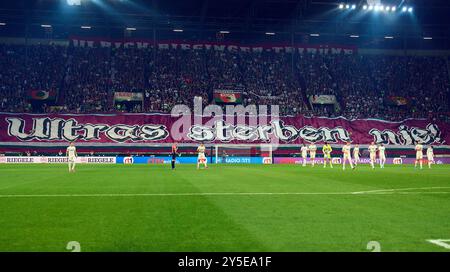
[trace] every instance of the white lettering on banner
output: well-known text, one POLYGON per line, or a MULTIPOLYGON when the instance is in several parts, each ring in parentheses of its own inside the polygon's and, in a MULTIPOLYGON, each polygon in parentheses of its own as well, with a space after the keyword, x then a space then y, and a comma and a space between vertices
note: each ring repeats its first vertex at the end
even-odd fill
MULTIPOLYGON (((7 156, 2 156, 0 159, 0 163, 21 164, 38 163, 51 164, 68 163, 68 157, 51 157, 41 156, 43 157, 37 156, 21 157, 7 156)), ((116 157, 77 157, 76 160, 77 163, 100 164, 116 164, 116 157)))
MULTIPOLYGON (((268 142, 274 137, 284 142, 291 143, 299 138, 312 143, 324 141, 334 143, 352 141, 349 131, 345 128, 340 126, 330 128, 325 126, 317 128, 310 126, 305 126, 301 128, 286 124, 281 120, 273 120, 269 122, 262 122, 256 118, 255 109, 251 108, 245 108, 241 106, 238 111, 232 113, 238 115, 237 124, 232 120, 228 122, 212 118, 202 126, 201 115, 197 123, 183 122, 181 127, 176 120, 171 124, 177 128, 171 131, 173 137, 177 136, 177 131, 181 131, 181 137, 187 136, 186 139, 198 142, 209 142, 216 141, 225 142, 238 141, 253 142, 257 141, 268 142), (248 121, 243 117, 248 114, 248 121)), ((24 119, 16 117, 7 117, 8 128, 8 135, 14 137, 19 140, 28 142, 35 141, 70 141, 79 140, 88 141, 109 139, 114 142, 122 143, 126 142, 163 141, 169 137, 169 132, 166 126, 161 124, 136 124, 132 125, 122 124, 102 124, 80 123, 74 118, 69 119, 42 117, 32 119, 32 127, 29 127, 24 119)), ((398 131, 388 130, 370 129, 369 133, 376 144, 410 145, 414 143, 431 144, 440 144, 445 142, 441 136, 441 131, 437 125, 429 123, 425 129, 400 125, 398 131)), ((212 115, 213 109, 206 111, 212 115)), ((186 120, 181 114, 180 120, 186 120)), ((179 113, 184 112, 181 108, 179 113)))
POLYGON ((13 136, 22 141, 39 140, 60 140, 73 141, 79 139, 87 141, 90 140, 100 140, 100 133, 104 133, 106 137, 116 142, 124 142, 129 140, 134 141, 157 141, 165 139, 170 135, 165 125, 153 125, 149 124, 141 125, 133 125, 117 124, 113 125, 99 124, 80 124, 74 119, 65 120, 63 119, 56 119, 59 122, 47 117, 43 118, 33 118, 33 127, 29 133, 25 133, 25 120, 18 118, 6 118, 8 125, 8 135, 13 136))
POLYGON ((272 164, 272 158, 270 157, 263 157, 263 164, 272 164))
POLYGON ((337 46, 321 45, 317 46, 313 45, 278 46, 242 46, 238 44, 227 44, 229 45, 222 44, 200 43, 185 43, 171 42, 173 43, 160 42, 148 43, 150 42, 128 40, 126 41, 109 41, 107 38, 99 41, 89 40, 89 38, 72 38, 71 41, 75 47, 94 47, 98 46, 103 47, 109 47, 113 46, 117 48, 123 47, 126 48, 132 47, 143 48, 152 48, 154 43, 160 50, 172 48, 172 49, 191 50, 204 50, 225 51, 236 52, 240 51, 245 52, 253 52, 272 51, 276 53, 292 53, 296 51, 299 53, 320 54, 352 54, 356 53, 356 48, 345 46, 337 46))
POLYGON ((441 132, 437 125, 429 123, 426 127, 426 129, 421 129, 416 127, 412 127, 408 129, 408 127, 404 125, 399 126, 399 130, 397 134, 391 130, 385 130, 381 131, 377 129, 370 129, 369 134, 373 136, 376 143, 390 144, 399 145, 411 145, 414 143, 430 144, 435 143, 441 143, 441 132))
POLYGON ((333 165, 334 164, 341 164, 342 163, 342 159, 340 158, 334 157, 331 159, 333 165))
POLYGON ((403 164, 403 162, 402 158, 396 157, 398 158, 394 158, 393 160, 393 164, 403 164))
POLYGON ((124 157, 123 159, 123 163, 126 164, 133 164, 134 162, 134 161, 133 157, 124 157))

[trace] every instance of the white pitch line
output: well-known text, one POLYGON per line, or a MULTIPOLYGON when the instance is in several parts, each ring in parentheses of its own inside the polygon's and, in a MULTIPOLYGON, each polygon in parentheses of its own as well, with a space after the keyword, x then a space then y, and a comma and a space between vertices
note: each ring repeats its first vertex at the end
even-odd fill
POLYGON ((353 192, 353 194, 371 194, 375 193, 394 192, 402 191, 417 190, 423 190, 442 189, 450 189, 450 187, 417 187, 413 188, 406 188, 388 189, 384 189, 365 191, 353 192))
POLYGON ((443 247, 447 249, 450 249, 450 239, 428 239, 430 240, 426 240, 429 242, 439 246, 443 247))
POLYGON ((224 192, 212 193, 160 193, 126 194, 27 194, 16 194, 0 195, 0 198, 34 198, 57 197, 153 197, 176 196, 250 196, 273 195, 383 195, 406 194, 450 194, 450 192, 441 191, 431 192, 400 192, 390 191, 388 192, 380 192, 369 194, 370 193, 348 192, 277 192, 273 193, 269 192, 232 192, 228 193, 224 192))
POLYGON ((128 197, 151 196, 214 196, 228 196, 241 195, 245 196, 262 195, 349 195, 352 193, 344 192, 328 192, 330 193, 322 192, 302 192, 298 193, 294 192, 281 192, 277 193, 265 192, 229 192, 231 193, 223 192, 219 192, 215 193, 153 193, 131 194, 37 194, 31 195, 18 194, 0 195, 0 198, 9 198, 44 197, 128 197))

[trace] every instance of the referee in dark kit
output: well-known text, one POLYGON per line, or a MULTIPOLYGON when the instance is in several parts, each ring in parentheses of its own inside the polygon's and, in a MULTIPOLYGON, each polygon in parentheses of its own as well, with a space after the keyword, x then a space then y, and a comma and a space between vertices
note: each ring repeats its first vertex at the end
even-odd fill
POLYGON ((171 166, 173 171, 175 169, 176 157, 180 155, 177 152, 178 149, 176 144, 175 142, 172 146, 171 157, 172 157, 171 162, 171 166))

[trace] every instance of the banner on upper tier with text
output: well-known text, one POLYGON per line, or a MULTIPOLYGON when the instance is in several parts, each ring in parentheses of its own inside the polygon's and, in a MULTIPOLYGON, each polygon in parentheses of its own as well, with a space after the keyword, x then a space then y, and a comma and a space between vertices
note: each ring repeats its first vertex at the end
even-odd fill
POLYGON ((271 44, 267 43, 259 44, 245 44, 225 42, 196 42, 177 40, 158 40, 134 39, 118 39, 83 37, 70 37, 70 43, 75 47, 99 47, 130 48, 140 48, 142 49, 155 47, 160 50, 178 49, 183 50, 210 50, 215 51, 246 52, 262 52, 289 53, 325 54, 353 54, 357 52, 357 46, 341 45, 325 45, 303 44, 295 44, 283 43, 271 44))

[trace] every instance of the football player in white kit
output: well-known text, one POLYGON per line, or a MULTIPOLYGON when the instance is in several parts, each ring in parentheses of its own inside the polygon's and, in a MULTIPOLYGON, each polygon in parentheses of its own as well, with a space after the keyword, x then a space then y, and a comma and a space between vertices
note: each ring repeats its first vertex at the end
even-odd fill
POLYGON ((201 163, 202 164, 203 164, 205 169, 208 168, 207 164, 207 160, 205 154, 205 148, 204 144, 200 144, 200 145, 197 149, 198 154, 197 165, 197 169, 199 169, 201 163))
POLYGON ((305 144, 302 144, 301 151, 301 155, 303 159, 303 162, 302 166, 305 167, 307 162, 307 158, 308 148, 305 144))
POLYGON ((66 151, 66 157, 68 158, 68 162, 69 172, 75 172, 75 163, 77 156, 76 148, 75 147, 73 142, 71 142, 67 148, 66 151))
POLYGON ((416 156, 415 165, 415 169, 417 166, 417 162, 421 163, 420 164, 420 169, 422 169, 423 161, 423 145, 419 143, 417 143, 416 147, 415 145, 416 156))
POLYGON ((434 153, 433 148, 430 144, 427 149, 427 154, 428 166, 431 170, 431 164, 434 163, 434 153))
POLYGON ((313 143, 308 146, 308 147, 310 154, 311 164, 313 168, 315 164, 315 160, 317 148, 315 144, 313 143))
POLYGON ((382 143, 378 148, 380 163, 380 168, 384 168, 384 167, 386 160, 385 147, 382 143))
POLYGON ((377 147, 374 142, 371 142, 371 145, 369 145, 368 150, 369 150, 370 158, 370 162, 372 169, 376 169, 375 168, 376 157, 377 147))
POLYGON ((345 142, 347 143, 342 147, 343 159, 343 170, 345 170, 345 165, 347 160, 348 161, 352 169, 354 169, 353 162, 352 164, 351 151, 351 147, 349 142, 345 142))
POLYGON ((360 145, 356 144, 353 150, 353 157, 355 166, 357 166, 359 161, 360 161, 360 155, 359 146, 360 145))

